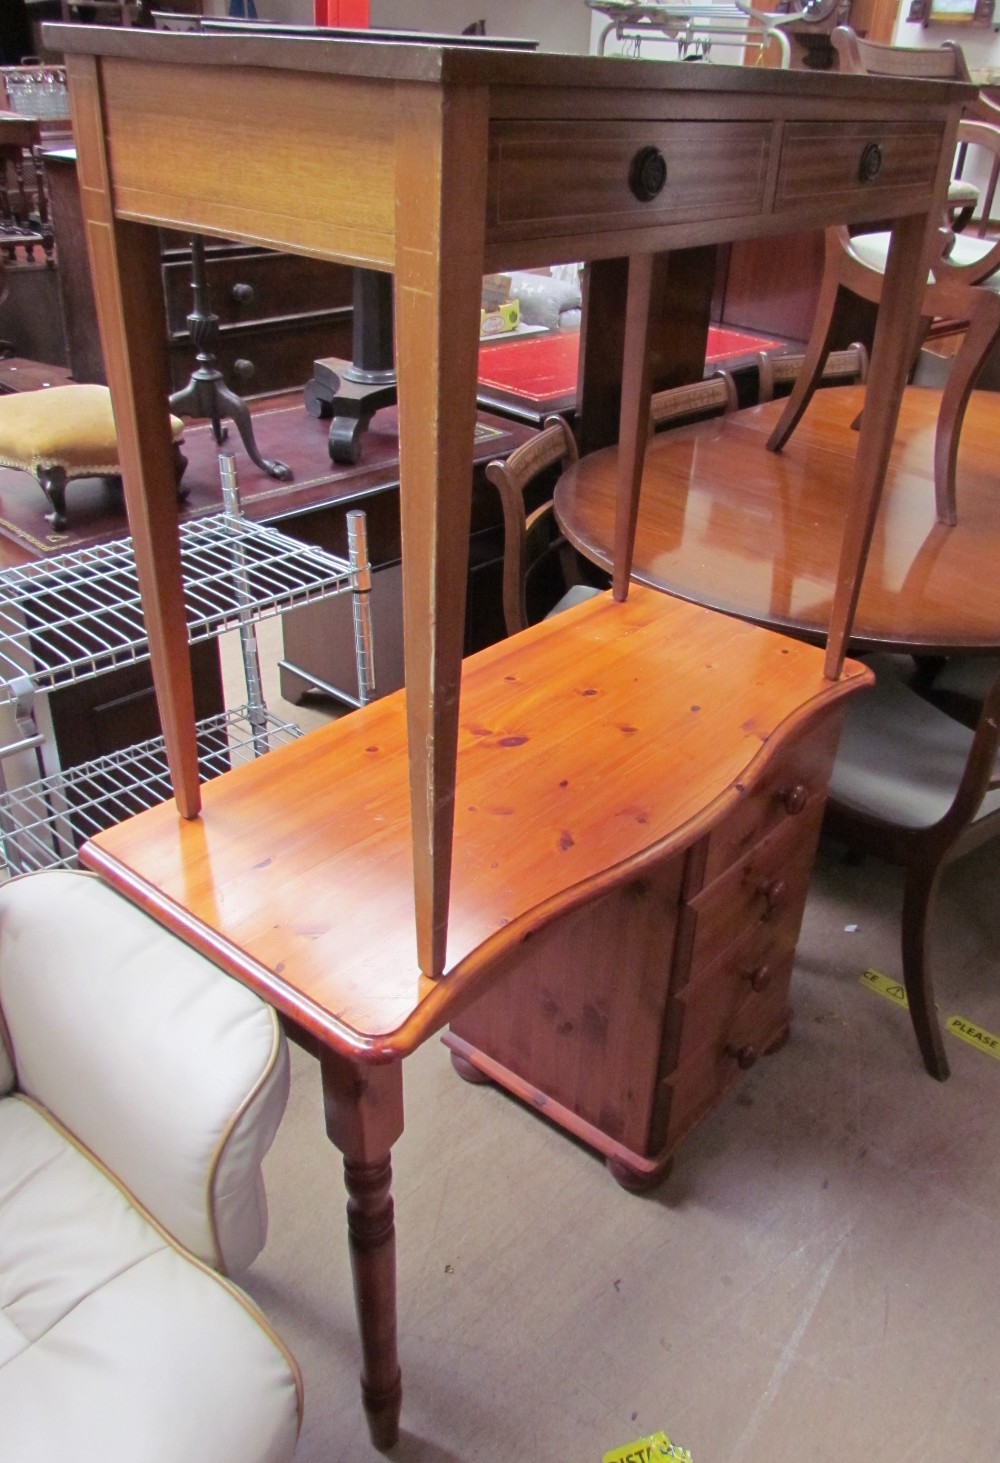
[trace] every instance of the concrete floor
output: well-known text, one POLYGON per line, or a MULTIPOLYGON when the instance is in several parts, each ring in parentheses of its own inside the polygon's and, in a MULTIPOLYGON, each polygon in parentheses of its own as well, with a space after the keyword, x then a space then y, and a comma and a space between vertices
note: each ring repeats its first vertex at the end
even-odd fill
MULTIPOLYGON (((605 1452, 661 1428, 699 1463, 916 1463, 935 1458, 984 1463, 999 1458, 997 1320, 1000 1315, 1000 1062, 948 1035, 952 1078, 939 1085, 922 1072, 905 1011, 860 983, 868 966, 898 979, 899 876, 872 861, 849 864, 838 849, 824 844, 814 876, 793 982, 794 1022, 790 1044, 757 1067, 681 1149, 672 1175, 656 1194, 638 1198, 617 1188, 598 1158, 496 1089, 462 1084, 436 1038, 405 1065, 407 1128, 394 1153, 404 1405, 396 1463, 599 1463, 605 1452)), ((271 1214, 269 1243, 244 1282, 296 1353, 305 1376, 306 1410, 296 1463, 375 1459, 362 1415, 339 1158, 324 1137, 318 1072, 297 1052, 288 1113, 266 1165, 271 1214)), ((1000 849, 985 848, 948 871, 935 924, 936 977, 942 1015, 959 1014, 1000 1033, 1000 904, 995 897, 1000 849)))

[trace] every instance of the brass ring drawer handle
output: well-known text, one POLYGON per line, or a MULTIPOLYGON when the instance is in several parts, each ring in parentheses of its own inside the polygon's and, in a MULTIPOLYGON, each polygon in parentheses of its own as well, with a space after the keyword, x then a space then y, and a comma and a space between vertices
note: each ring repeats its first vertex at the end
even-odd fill
POLYGON ((659 149, 654 146, 646 146, 637 151, 631 161, 628 178, 628 186, 635 197, 641 202, 649 202, 661 192, 667 181, 667 163, 659 149))
POLYGON ((858 169, 859 179, 862 183, 872 181, 881 170, 883 159, 882 150, 877 142, 869 142, 862 150, 858 169))

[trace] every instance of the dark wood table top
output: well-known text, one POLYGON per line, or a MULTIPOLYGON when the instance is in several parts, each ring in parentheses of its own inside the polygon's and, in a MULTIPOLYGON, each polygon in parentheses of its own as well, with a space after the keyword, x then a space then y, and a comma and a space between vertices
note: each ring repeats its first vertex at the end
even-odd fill
MULTIPOLYGON (((841 387, 818 391, 794 437, 779 455, 767 451, 764 444, 782 409, 780 400, 661 434, 650 442, 645 461, 632 577, 689 600, 818 641, 826 634, 857 437, 850 425, 863 405, 864 387, 841 387)), ((933 442, 940 392, 912 386, 906 390, 850 643, 855 651, 880 647, 917 651, 991 652, 1000 649, 1000 498, 997 467, 1000 456, 1000 399, 989 393, 973 393, 963 431, 958 464, 958 524, 952 529, 935 521, 933 442)), ((560 479, 555 495, 556 512, 567 536, 590 560, 610 569, 617 479, 615 448, 587 456, 560 479)))

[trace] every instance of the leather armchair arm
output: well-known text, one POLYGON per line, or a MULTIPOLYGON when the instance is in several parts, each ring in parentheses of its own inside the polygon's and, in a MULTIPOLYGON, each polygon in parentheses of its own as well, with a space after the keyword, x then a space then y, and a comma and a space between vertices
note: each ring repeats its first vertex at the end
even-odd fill
POLYGON ((0 888, 0 1006, 17 1089, 53 1114, 176 1239, 215 1268, 231 1273, 244 1269, 258 1253, 266 1235, 266 1209, 259 1167, 278 1127, 288 1093, 288 1049, 273 1012, 260 1000, 90 874, 51 870, 16 879, 0 888))

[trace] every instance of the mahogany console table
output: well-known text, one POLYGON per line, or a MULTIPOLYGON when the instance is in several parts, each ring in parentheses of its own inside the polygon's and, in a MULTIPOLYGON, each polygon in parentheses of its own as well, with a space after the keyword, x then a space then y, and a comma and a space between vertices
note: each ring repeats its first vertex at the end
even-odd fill
MULTIPOLYGON (((66 55, 83 207, 157 687, 178 811, 191 819, 201 807, 187 665, 166 409, 169 385, 162 353, 149 347, 165 335, 156 226, 199 232, 394 273, 400 415, 407 688, 415 915, 420 968, 435 979, 446 965, 465 567, 482 273, 576 259, 592 260, 596 276, 630 255, 624 368, 621 419, 623 505, 616 561, 615 595, 625 595, 651 385, 663 384, 665 350, 650 338, 649 319, 666 321, 700 376, 707 320, 691 316, 695 278, 711 270, 717 243, 849 222, 890 222, 894 233, 870 375, 879 384, 865 411, 832 612, 827 671, 838 676, 907 362, 911 332, 948 178, 959 114, 973 89, 945 83, 527 53, 502 49, 259 35, 174 33, 58 24, 45 37, 66 55)), ((608 314, 591 291, 582 379, 581 422, 616 398, 609 376, 608 314)))
POLYGON ((446 975, 433 982, 421 974, 411 910, 412 863, 404 695, 397 693, 206 784, 201 817, 185 821, 168 802, 104 832, 80 852, 86 864, 277 1007, 321 1063, 328 1135, 344 1156, 349 1235, 363 1355, 362 1390, 375 1443, 388 1447, 397 1436, 401 1389, 397 1354, 391 1149, 403 1130, 403 1060, 449 1021, 461 1054, 479 1070, 521 1093, 606 1157, 614 1175, 631 1187, 661 1177, 676 1146, 757 1054, 779 1043, 788 1025, 788 982, 843 701, 871 677, 853 662, 836 682, 823 675, 823 651, 638 586, 622 605, 606 594, 476 654, 465 663, 461 695, 456 840, 446 975))

